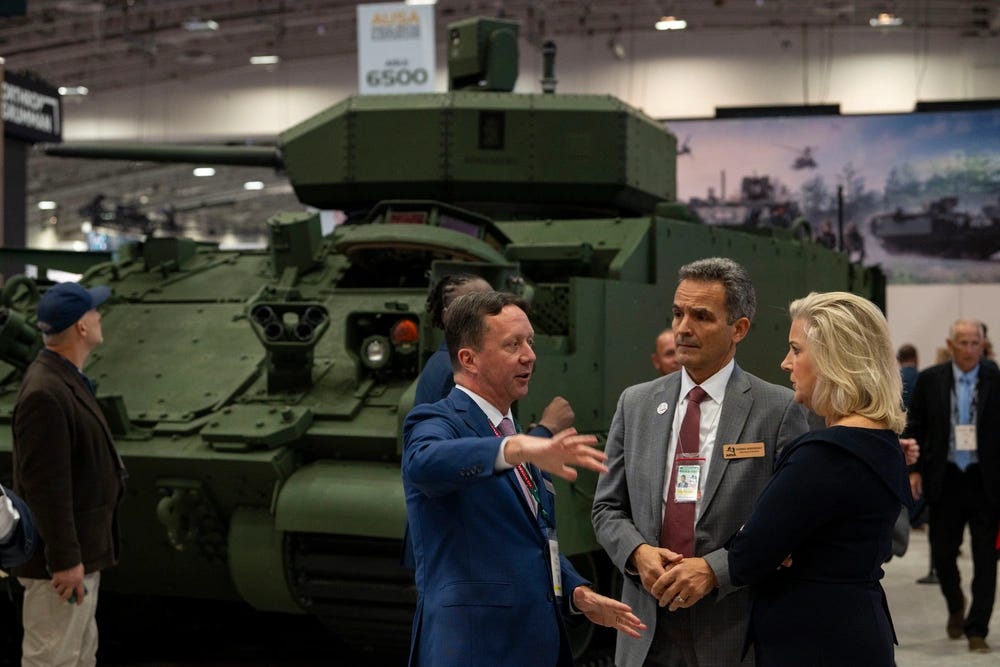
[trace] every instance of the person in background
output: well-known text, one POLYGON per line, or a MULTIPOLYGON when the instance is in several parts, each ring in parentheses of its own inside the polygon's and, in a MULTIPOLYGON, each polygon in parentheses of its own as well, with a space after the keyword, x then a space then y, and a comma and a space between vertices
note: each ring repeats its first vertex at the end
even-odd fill
POLYGON ((732 584, 724 544, 748 517, 754 500, 771 475, 778 451, 808 429, 805 411, 793 402, 793 392, 746 373, 735 361, 737 345, 746 337, 756 310, 755 291, 745 268, 728 258, 708 258, 681 267, 672 308, 677 357, 684 371, 624 389, 611 424, 606 447, 609 472, 599 477, 591 516, 598 541, 624 575, 622 598, 650 628, 637 642, 619 635, 615 659, 617 667, 707 667, 739 665, 748 621, 748 592, 732 584), (680 604, 673 612, 661 603, 665 599, 680 604), (682 473, 691 488, 682 489, 679 480, 682 473))
POLYGON ((918 356, 916 348, 911 344, 903 344, 897 351, 896 357, 899 364, 902 382, 902 398, 904 409, 908 410, 910 405, 918 374, 918 356))
POLYGON ((98 308, 111 294, 106 285, 87 289, 76 283, 60 283, 46 290, 37 304, 37 325, 43 334, 44 347, 27 369, 16 400, 12 422, 14 487, 34 513, 39 543, 31 560, 13 571, 25 589, 22 614, 23 628, 22 666, 95 665, 98 642, 96 614, 101 571, 117 564, 119 556, 118 507, 124 491, 125 471, 107 423, 95 396, 93 382, 81 371, 89 355, 104 340, 98 308))
POLYGON ((996 366, 994 350, 988 334, 988 328, 985 323, 982 323, 984 340, 982 359, 982 363, 989 365, 990 364, 996 366))
MULTIPOLYGON (((491 291, 492 287, 484 278, 473 274, 460 273, 443 276, 431 289, 427 297, 426 308, 431 317, 431 322, 434 327, 444 330, 447 310, 452 301, 463 294, 474 292, 491 291)), ((413 405, 436 402, 447 395, 455 385, 446 343, 442 341, 440 347, 429 357, 420 374, 413 405)))
POLYGON ((920 444, 920 457, 909 475, 913 497, 925 496, 929 507, 929 536, 935 569, 948 610, 946 633, 952 640, 966 636, 970 652, 985 653, 991 650, 986 641, 996 593, 997 561, 996 544, 1000 504, 1000 373, 995 366, 981 362, 985 336, 981 322, 971 319, 958 319, 951 326, 947 342, 953 360, 923 370, 918 377, 909 414, 906 434, 920 444), (957 556, 967 525, 970 533, 973 570, 971 585, 972 600, 966 616, 966 598, 962 591, 957 556))
MULTIPOLYGON (((898 348, 896 355, 900 368, 902 383, 902 398, 904 409, 908 411, 919 372, 918 367, 918 356, 916 348, 911 344, 907 343, 898 348)), ((927 520, 926 500, 922 496, 914 499, 914 503, 908 513, 910 525, 912 529, 923 530, 927 520)), ((920 584, 938 584, 937 576, 934 570, 933 557, 929 549, 929 567, 928 574, 915 581, 920 584)), ((917 442, 912 439, 902 439, 904 444, 917 442)))
MULTIPOLYGON (((427 299, 427 309, 432 318, 432 325, 444 330, 449 307, 454 300, 468 293, 492 291, 492 287, 485 279, 473 274, 458 273, 446 275, 433 287, 427 299)), ((419 377, 413 406, 425 403, 433 403, 447 396, 455 385, 454 376, 446 340, 441 345, 427 361, 419 377)), ((545 408, 538 422, 529 425, 529 433, 541 437, 548 437, 573 425, 575 416, 569 401, 557 395, 545 408)))
POLYGON ((456 299, 446 323, 446 336, 457 386, 440 402, 415 406, 405 419, 402 470, 409 529, 416 559, 417 606, 413 623, 410 666, 444 667, 484 664, 550 667, 573 665, 563 618, 575 613, 635 638, 645 627, 627 605, 595 592, 558 550, 552 473, 570 481, 577 479, 576 466, 603 473, 605 455, 593 446, 597 439, 568 428, 547 439, 517 433, 510 405, 526 395, 536 358, 532 348, 534 333, 522 301, 512 294, 479 291, 456 299))
POLYGON ((901 381, 883 314, 869 301, 847 292, 812 293, 790 304, 789 351, 780 367, 789 373, 797 402, 825 418, 827 428, 803 434, 781 452, 773 477, 761 494, 749 519, 727 545, 730 577, 734 584, 752 586, 752 608, 748 641, 754 645, 758 667, 787 667, 803 665, 858 665, 892 667, 895 637, 881 580, 882 564, 890 555, 893 528, 902 504, 911 504, 906 463, 897 437, 906 424, 901 404, 901 381))
POLYGON ((864 239, 858 225, 852 222, 847 225, 845 232, 844 245, 844 250, 852 262, 863 263, 865 256, 865 246, 864 239))
POLYGON ((827 220, 824 220, 817 235, 815 240, 817 244, 829 249, 836 249, 837 243, 837 237, 833 230, 831 221, 827 220))
POLYGON ((655 348, 651 358, 652 365, 661 375, 667 375, 680 369, 680 365, 677 360, 676 355, 676 347, 672 330, 668 328, 662 331, 657 337, 655 341, 655 348))

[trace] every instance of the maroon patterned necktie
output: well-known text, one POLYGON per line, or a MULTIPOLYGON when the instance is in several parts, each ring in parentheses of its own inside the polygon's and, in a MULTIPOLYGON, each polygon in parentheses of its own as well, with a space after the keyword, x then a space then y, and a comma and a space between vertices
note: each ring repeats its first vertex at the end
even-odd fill
POLYGON ((700 386, 694 386, 687 395, 688 403, 681 425, 669 482, 667 489, 667 497, 660 536, 660 545, 686 557, 694 557, 694 530, 696 502, 675 502, 675 495, 679 463, 678 458, 696 458, 700 449, 700 403, 709 396, 700 386))

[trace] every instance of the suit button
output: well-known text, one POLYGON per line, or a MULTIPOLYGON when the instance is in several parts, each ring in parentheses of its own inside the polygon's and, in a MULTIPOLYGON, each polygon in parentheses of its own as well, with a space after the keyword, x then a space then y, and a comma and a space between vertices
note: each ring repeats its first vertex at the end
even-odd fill
POLYGON ((547 598, 549 602, 553 602, 554 601, 554 597, 552 592, 550 590, 547 594, 547 598))

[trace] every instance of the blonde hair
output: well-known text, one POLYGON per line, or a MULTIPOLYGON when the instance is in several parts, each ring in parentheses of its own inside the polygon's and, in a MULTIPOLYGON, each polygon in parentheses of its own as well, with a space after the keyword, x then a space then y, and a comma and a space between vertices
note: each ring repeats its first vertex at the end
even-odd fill
POLYGON ((902 405, 902 384, 899 368, 889 335, 886 319, 879 309, 868 300, 847 292, 814 293, 790 303, 789 310, 792 320, 803 320, 810 355, 815 365, 817 376, 812 398, 813 410, 824 416, 841 417, 856 414, 884 424, 898 434, 904 430, 906 418, 902 405))

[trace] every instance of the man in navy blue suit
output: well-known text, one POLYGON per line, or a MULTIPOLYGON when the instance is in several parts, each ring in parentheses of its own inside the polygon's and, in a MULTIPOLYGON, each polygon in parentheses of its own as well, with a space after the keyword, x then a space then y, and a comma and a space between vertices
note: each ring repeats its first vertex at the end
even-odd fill
POLYGON ((596 593, 557 550, 554 496, 551 473, 572 481, 578 475, 573 466, 603 472, 605 455, 593 446, 597 439, 568 428, 547 439, 516 433, 510 405, 526 395, 535 360, 532 329, 522 301, 512 294, 481 292, 462 296, 451 305, 445 335, 457 385, 442 401, 415 407, 405 419, 402 469, 410 532, 414 547, 418 600, 412 635, 410 662, 412 666, 495 665, 570 666, 572 662, 563 617, 579 613, 592 621, 637 638, 645 627, 627 605, 596 593))

